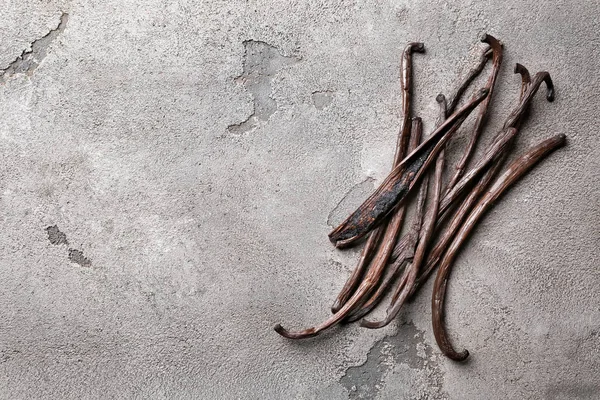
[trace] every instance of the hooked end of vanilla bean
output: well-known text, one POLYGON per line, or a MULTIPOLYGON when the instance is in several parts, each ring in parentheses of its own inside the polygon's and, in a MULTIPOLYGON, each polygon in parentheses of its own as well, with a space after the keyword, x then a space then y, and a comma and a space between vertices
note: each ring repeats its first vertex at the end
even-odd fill
MULTIPOLYGON (((484 33, 480 35, 479 40, 484 43, 486 43, 490 45, 492 49, 497 48, 501 48, 503 47, 503 43, 499 40, 497 39, 493 36, 486 33, 484 33)), ((489 51, 489 49, 487 53, 486 51, 486 55, 489 51)))
POLYGON ((331 307, 331 311, 334 315, 335 314, 341 309, 342 305, 338 298, 336 299, 334 303, 331 307))
POLYGON ((447 356, 454 361, 461 362, 465 361, 469 356, 470 355, 469 351, 466 349, 459 353, 454 352, 449 354, 447 353, 444 354, 447 356))
POLYGON ((299 332, 291 332, 282 327, 281 324, 276 324, 273 329, 280 335, 286 338, 291 339, 300 339, 313 337, 318 335, 319 332, 312 328, 299 332))
POLYGON ((544 80, 545 83, 547 88, 546 94, 546 98, 548 102, 553 102, 555 98, 555 94, 554 87, 552 80, 549 74, 547 74, 544 80))
POLYGON ((359 325, 362 327, 369 329, 379 329, 384 327, 388 325, 389 323, 390 322, 384 320, 382 321, 371 321, 363 319, 362 318, 359 325))
POLYGON ((420 42, 412 42, 407 45, 407 47, 413 52, 423 53, 425 52, 425 48, 424 43, 420 42))
POLYGON ((531 81, 530 73, 526 67, 519 63, 516 63, 514 69, 514 73, 517 74, 517 73, 521 75, 524 81, 528 83, 531 81))
POLYGON ((436 96, 436 102, 438 103, 442 103, 447 101, 447 100, 444 94, 441 93, 436 96))

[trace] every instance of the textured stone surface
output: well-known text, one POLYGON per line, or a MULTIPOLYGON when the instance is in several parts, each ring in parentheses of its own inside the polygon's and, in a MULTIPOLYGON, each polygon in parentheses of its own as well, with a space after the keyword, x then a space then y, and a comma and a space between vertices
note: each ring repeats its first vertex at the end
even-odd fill
POLYGON ((595 2, 479 1, 388 2, 296 1, 37 1, 1 2, 3 27, 0 31, 0 206, 3 234, 0 240, 0 398, 158 398, 593 399, 600 391, 600 238, 600 176, 597 98, 600 68, 598 6, 595 2), (564 132, 570 142, 515 186, 483 220, 456 263, 448 295, 448 325, 454 342, 471 350, 471 361, 461 366, 439 356, 430 327, 430 284, 393 325, 377 332, 346 325, 311 341, 289 342, 271 330, 278 321, 291 328, 307 327, 327 317, 331 303, 358 257, 357 250, 338 251, 326 240, 330 225, 350 211, 388 173, 400 119, 399 56, 407 41, 424 41, 428 53, 415 56, 415 113, 423 117, 426 133, 436 119, 435 94, 451 91, 477 58, 481 32, 489 32, 505 42, 505 55, 486 138, 492 135, 515 103, 520 79, 511 72, 517 61, 534 71, 549 70, 557 88, 556 102, 549 104, 539 95, 518 139, 517 152, 548 136, 564 132))

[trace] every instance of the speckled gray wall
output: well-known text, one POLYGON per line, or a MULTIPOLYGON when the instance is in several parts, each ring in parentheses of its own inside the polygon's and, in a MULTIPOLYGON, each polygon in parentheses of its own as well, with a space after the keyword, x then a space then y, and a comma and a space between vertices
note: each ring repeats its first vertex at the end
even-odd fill
MULTIPOLYGON (((3 234, 0 238, 0 398, 128 398, 359 399, 595 399, 600 391, 600 238, 600 156, 598 99, 600 62, 599 5, 592 1, 296 1, 71 1, 1 0, 0 5, 0 211, 3 234), (556 102, 548 103, 539 95, 518 139, 517 151, 554 134, 565 133, 570 141, 514 187, 483 220, 456 263, 448 295, 448 325, 454 342, 471 350, 471 361, 460 366, 439 355, 430 327, 430 284, 390 327, 376 331, 346 325, 310 341, 289 342, 271 330, 278 321, 292 328, 309 326, 327 317, 333 300, 357 260, 357 250, 338 251, 327 241, 328 230, 380 182, 389 169, 400 118, 399 55, 407 41, 424 41, 428 53, 415 56, 415 113, 423 117, 427 132, 436 119, 435 94, 451 91, 477 58, 481 32, 493 34, 505 43, 505 54, 486 137, 499 128, 517 97, 519 79, 511 73, 515 62, 552 73, 557 90, 556 102)), ((465 143, 461 132, 454 143, 465 143)))

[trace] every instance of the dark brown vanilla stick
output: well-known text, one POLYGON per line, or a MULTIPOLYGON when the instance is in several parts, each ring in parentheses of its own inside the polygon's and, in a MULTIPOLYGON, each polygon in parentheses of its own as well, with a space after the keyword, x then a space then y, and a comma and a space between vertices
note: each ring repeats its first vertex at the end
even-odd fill
POLYGON ((441 224, 443 220, 447 217, 449 208, 453 203, 451 196, 456 195, 456 199, 469 185, 461 185, 463 181, 470 180, 472 176, 478 176, 483 170, 483 175, 477 184, 462 202, 458 209, 454 212, 450 221, 446 226, 435 245, 428 255, 424 270, 420 272, 419 276, 410 295, 414 294, 417 288, 423 284, 437 265, 457 231, 468 214, 481 195, 501 168, 503 161, 512 142, 517 133, 516 128, 510 128, 502 132, 494 146, 487 152, 479 163, 462 179, 456 187, 457 192, 452 192, 442 200, 438 214, 438 224, 441 224), (479 172, 471 174, 474 170, 479 172))
POLYGON ((360 307, 370 295, 379 282, 392 252, 401 226, 401 220, 398 213, 395 213, 390 220, 386 227, 384 236, 367 273, 354 293, 342 307, 338 312, 329 317, 326 321, 315 327, 295 332, 289 331, 284 328, 279 324, 274 327, 275 331, 286 338, 293 339, 297 339, 308 338, 316 336, 325 330, 337 324, 343 320, 358 307, 360 307))
POLYGON ((461 180, 455 183, 451 189, 445 195, 440 204, 438 215, 443 216, 454 202, 459 198, 466 188, 470 187, 488 168, 491 164, 500 158, 504 154, 511 144, 513 139, 517 132, 516 128, 508 128, 501 133, 496 141, 491 146, 473 168, 470 169, 467 174, 463 176, 461 180))
POLYGON ((480 219, 493 203, 513 184, 530 170, 543 158, 566 143, 566 135, 557 135, 533 147, 524 154, 511 163, 507 169, 484 194, 461 227, 441 262, 434 285, 432 300, 432 318, 434 335, 437 343, 443 353, 454 361, 463 361, 468 357, 469 353, 466 349, 459 353, 453 348, 446 331, 443 319, 443 312, 446 288, 452 265, 460 248, 480 219))
MULTIPOLYGON (((405 235, 398 242, 394 248, 394 252, 399 244, 405 249, 401 260, 397 260, 389 264, 381 281, 375 292, 362 306, 362 307, 350 315, 346 320, 348 322, 353 322, 361 318, 372 310, 381 300, 385 295, 390 285, 396 280, 406 261, 411 258, 418 238, 422 222, 424 204, 427 196, 427 184, 428 178, 426 175, 422 183, 417 200, 415 212, 409 233, 405 235)), ((422 123, 420 118, 413 118, 413 122, 411 130, 411 142, 409 147, 409 151, 414 150, 418 145, 420 141, 422 133, 422 123)))
POLYGON ((379 227, 370 232, 362 251, 357 265, 347 280, 331 308, 332 314, 338 312, 354 292, 359 285, 360 281, 371 261, 385 230, 385 224, 379 227))
MULTIPOLYGON (((403 219, 403 214, 395 213, 385 227, 385 232, 367 273, 356 290, 337 312, 324 322, 316 327, 297 332, 291 332, 286 330, 279 323, 274 327, 275 331, 286 338, 295 339, 307 338, 316 336, 321 332, 337 324, 345 319, 352 313, 364 304, 367 300, 380 281, 395 245, 401 226, 403 219)), ((420 140, 422 129, 421 118, 414 118, 413 123, 415 127, 415 133, 412 138, 411 143, 411 147, 416 147, 420 140)))
POLYGON ((466 90, 470 85, 479 75, 483 70, 489 58, 492 54, 492 48, 487 48, 489 49, 484 50, 480 58, 479 62, 477 66, 470 70, 465 79, 456 91, 454 95, 448 100, 447 105, 447 112, 451 114, 455 109, 462 96, 466 90))
POLYGON ((354 212, 341 224, 329 234, 330 240, 338 247, 346 246, 362 237, 375 227, 401 202, 414 187, 432 162, 437 156, 451 135, 479 103, 484 100, 488 93, 488 89, 480 89, 472 100, 455 112, 414 151, 410 154, 397 166, 392 171, 374 193, 354 212))
POLYGON ((490 183, 500 170, 502 166, 502 159, 505 159, 503 154, 499 160, 491 166, 489 170, 483 175, 478 183, 467 196, 460 205, 453 215, 452 218, 441 235, 438 241, 427 257, 427 262, 423 271, 421 271, 409 296, 413 296, 417 289, 425 283, 439 262, 442 256, 467 215, 490 183))
MULTIPOLYGON (((401 78, 400 83, 402 95, 402 105, 403 119, 396 145, 394 159, 392 167, 398 165, 405 156, 411 135, 411 120, 410 115, 411 111, 412 79, 412 53, 417 51, 421 53, 425 51, 424 44, 413 42, 407 45, 403 52, 401 64, 401 78)), ((370 233, 361 253, 357 266, 338 295, 331 308, 333 313, 337 313, 340 309, 355 291, 379 244, 384 229, 380 227, 370 233)), ((395 212, 401 214, 398 218, 403 219, 405 212, 404 207, 399 207, 395 212)))
MULTIPOLYGON (((381 300, 385 295, 387 289, 393 282, 397 280, 397 276, 404 268, 404 272, 398 284, 392 299, 392 304, 398 301, 400 295, 409 278, 410 270, 405 269, 406 264, 413 260, 418 240, 423 253, 431 236, 427 234, 427 231, 422 232, 423 224, 423 218, 422 216, 425 199, 420 197, 417 204, 416 219, 410 232, 403 236, 396 246, 393 252, 399 252, 394 260, 388 268, 391 272, 388 280, 384 280, 384 283, 368 303, 360 310, 351 317, 348 321, 354 321, 359 319, 364 316, 374 308, 381 300), (423 239, 427 242, 419 241, 423 238, 421 232, 427 236, 423 239)), ((440 107, 440 113, 436 125, 438 127, 442 124, 448 114, 446 97, 442 94, 440 94, 435 98, 440 107)), ((437 215, 438 200, 430 201, 431 202, 425 221, 429 221, 437 215)), ((445 158, 443 150, 439 155, 436 164, 436 172, 433 176, 438 178, 441 186, 441 171, 438 171, 438 167, 442 169, 445 158)), ((423 189, 429 185, 424 181, 421 187, 420 193, 426 194, 423 189)), ((416 268, 418 269, 421 262, 417 260, 416 268)), ((434 190, 436 183, 434 182, 434 190)))
POLYGON ((422 53, 426 51, 423 43, 411 42, 405 48, 403 52, 401 66, 401 76, 402 106, 403 118, 400 139, 397 144, 394 161, 394 166, 398 165, 402 160, 409 145, 411 125, 412 91, 412 53, 417 52, 422 53))
MULTIPOLYGON (((419 276, 416 284, 411 295, 415 292, 418 287, 425 283, 431 273, 435 268, 457 230, 468 213, 479 197, 477 192, 481 193, 489 183, 495 174, 500 168, 505 156, 501 155, 494 163, 490 171, 486 172, 478 184, 463 202, 463 203, 453 216, 451 221, 433 249, 430 253, 427 260, 426 268, 419 276)), ((546 97, 548 101, 552 101, 554 97, 554 90, 551 78, 547 72, 538 72, 530 83, 528 80, 529 74, 523 66, 514 69, 522 75, 522 83, 521 88, 527 87, 518 105, 509 116, 505 122, 505 126, 516 128, 522 123, 523 118, 526 113, 533 98, 542 83, 545 82, 547 86, 547 92, 546 97)), ((492 140, 490 147, 497 145, 507 131, 503 130, 492 140)), ((447 204, 443 199, 442 206, 447 204)), ((508 145, 512 142, 509 140, 508 145)))
POLYGON ((468 144, 464 151, 462 158, 456 164, 454 174, 446 187, 445 193, 448 193, 455 185, 462 176, 467 165, 475 149, 475 147, 483 129, 488 108, 491 101, 495 84, 502 60, 502 46, 500 42, 492 36, 486 34, 482 37, 481 41, 489 44, 493 53, 493 62, 492 71, 485 86, 489 90, 489 94, 485 100, 481 103, 468 144))
POLYGON ((389 324, 397 315, 411 292, 415 282, 419 269, 425 258, 428 245, 433 234, 438 213, 437 210, 439 204, 442 182, 442 175, 444 167, 444 152, 443 150, 437 158, 434 177, 433 192, 433 196, 431 200, 432 210, 428 219, 424 221, 421 230, 419 241, 413 261, 409 267, 405 270, 406 281, 397 288, 393 296, 393 301, 388 308, 385 319, 377 322, 362 320, 360 324, 363 327, 374 329, 383 327, 389 324))
POLYGON ((510 114, 504 124, 504 128, 513 127, 517 127, 527 110, 533 98, 537 92, 541 84, 545 83, 547 88, 546 99, 551 103, 554 99, 554 88, 552 80, 548 72, 543 71, 536 73, 518 105, 510 114))
POLYGON ((522 101, 525 94, 531 82, 531 77, 529 72, 526 67, 518 63, 516 63, 514 70, 515 75, 517 73, 521 75, 522 82, 519 100, 522 101))
MULTIPOLYGON (((412 230, 403 236, 401 240, 399 240, 395 247, 391 257, 391 261, 394 262, 401 257, 400 263, 402 267, 410 260, 412 260, 419 236, 420 226, 419 229, 416 233, 412 230), (405 262, 401 261, 405 258, 405 262)), ((441 93, 436 96, 436 101, 438 104, 440 113, 436 122, 436 129, 442 124, 447 117, 448 113, 447 102, 446 97, 441 93)), ((427 218, 431 217, 429 215, 430 210, 428 210, 428 214, 427 218)))

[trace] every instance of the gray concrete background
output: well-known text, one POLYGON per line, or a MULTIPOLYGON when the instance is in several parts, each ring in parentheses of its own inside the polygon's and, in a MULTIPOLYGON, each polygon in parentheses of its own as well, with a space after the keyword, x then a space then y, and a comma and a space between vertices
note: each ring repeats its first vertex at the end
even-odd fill
POLYGON ((56 398, 433 399, 600 399, 599 150, 598 132, 599 8, 596 1, 402 1, 394 2, 290 1, 14 1, 2 0, 0 39, 0 208, 3 234, 0 239, 0 397, 8 399, 56 398), (516 61, 535 71, 548 70, 554 78, 558 98, 550 105, 539 95, 518 140, 518 150, 559 132, 568 135, 568 147, 555 153, 511 190, 484 219, 457 261, 448 296, 448 325, 455 344, 471 350, 471 362, 460 366, 440 356, 430 326, 430 284, 393 325, 377 332, 346 325, 311 341, 289 342, 271 330, 277 321, 291 328, 309 327, 327 317, 332 301, 357 260, 357 250, 336 251, 326 239, 331 227, 366 196, 388 172, 400 119, 399 56, 407 41, 425 41, 427 54, 415 56, 416 114, 424 118, 426 132, 435 123, 435 94, 450 91, 472 65, 481 47, 476 38, 485 31, 505 42, 505 56, 486 137, 493 134, 515 103, 520 79, 511 72, 516 61))

